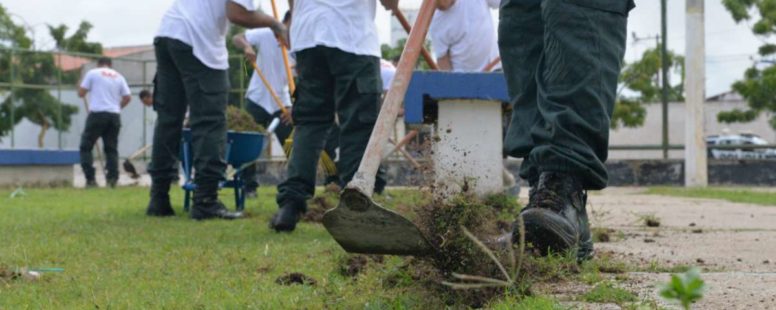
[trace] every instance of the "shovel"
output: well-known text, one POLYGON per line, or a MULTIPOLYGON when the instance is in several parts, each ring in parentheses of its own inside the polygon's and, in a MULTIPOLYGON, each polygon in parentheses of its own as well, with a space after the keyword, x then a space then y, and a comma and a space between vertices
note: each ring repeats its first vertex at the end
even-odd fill
POLYGON ((141 177, 137 170, 132 161, 133 160, 147 151, 147 150, 153 145, 149 144, 144 146, 139 149, 134 153, 125 159, 122 165, 125 172, 129 173, 132 179, 137 179, 141 177))
POLYGON ((353 253, 401 255, 422 255, 429 254, 434 250, 418 228, 410 221, 402 216, 375 203, 371 198, 377 171, 390 135, 393 131, 395 122, 410 81, 412 72, 420 53, 435 9, 433 0, 423 0, 415 25, 412 29, 400 59, 395 77, 387 94, 366 149, 354 178, 341 193, 339 206, 324 213, 323 225, 337 242, 347 251, 353 253))

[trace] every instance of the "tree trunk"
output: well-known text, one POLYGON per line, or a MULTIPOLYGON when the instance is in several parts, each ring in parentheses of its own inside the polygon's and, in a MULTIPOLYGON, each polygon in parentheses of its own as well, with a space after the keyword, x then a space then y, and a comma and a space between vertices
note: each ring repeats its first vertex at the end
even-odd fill
POLYGON ((42 149, 44 146, 44 141, 45 135, 50 126, 50 125, 46 118, 40 112, 41 121, 40 123, 41 129, 38 136, 38 147, 42 149))

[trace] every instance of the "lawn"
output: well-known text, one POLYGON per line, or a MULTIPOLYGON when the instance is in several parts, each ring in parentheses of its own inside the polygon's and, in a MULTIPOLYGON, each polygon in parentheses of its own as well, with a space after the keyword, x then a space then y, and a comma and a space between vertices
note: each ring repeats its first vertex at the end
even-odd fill
POLYGON ((754 204, 768 206, 776 206, 776 192, 765 190, 760 191, 743 189, 714 187, 704 188, 659 187, 648 188, 648 194, 664 195, 671 196, 697 198, 719 199, 733 202, 754 204))
MULTIPOLYGON (((246 209, 251 218, 234 221, 191 221, 182 211, 182 192, 173 190, 173 200, 178 216, 170 218, 150 218, 143 214, 147 200, 147 189, 130 187, 115 189, 26 189, 26 194, 10 198, 10 190, 0 191, 0 268, 11 269, 27 266, 33 268, 54 267, 65 268, 62 273, 46 273, 37 281, 0 279, 0 309, 35 308, 57 309, 114 308, 126 309, 155 308, 180 309, 202 308, 307 309, 333 308, 342 309, 368 309, 439 308, 444 305, 439 298, 401 274, 402 258, 388 256, 383 264, 369 261, 366 270, 353 277, 342 274, 341 267, 348 256, 319 224, 302 223, 293 234, 277 234, 268 229, 267 222, 274 211, 274 189, 261 189, 259 199, 248 200, 246 209), (275 279, 291 272, 303 273, 316 281, 315 285, 278 285, 275 279)), ((551 299, 541 297, 523 298, 508 296, 489 305, 501 309, 555 309, 559 305, 551 299)), ((411 201, 412 191, 393 192, 396 201, 411 201)), ((232 208, 231 192, 223 191, 223 201, 232 208)))

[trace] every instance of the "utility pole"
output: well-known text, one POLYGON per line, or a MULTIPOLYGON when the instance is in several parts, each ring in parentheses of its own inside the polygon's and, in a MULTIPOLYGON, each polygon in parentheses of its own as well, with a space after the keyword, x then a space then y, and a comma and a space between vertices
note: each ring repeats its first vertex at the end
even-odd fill
POLYGON ((661 33, 662 43, 661 47, 662 79, 662 138, 663 158, 668 160, 669 134, 668 105, 669 98, 669 79, 668 81, 669 61, 667 51, 667 0, 661 0, 661 33))
POLYGON ((708 185, 706 144, 704 136, 704 113, 705 91, 705 47, 704 0, 686 0, 686 57, 685 61, 686 71, 686 94, 685 149, 685 187, 704 187, 708 185))

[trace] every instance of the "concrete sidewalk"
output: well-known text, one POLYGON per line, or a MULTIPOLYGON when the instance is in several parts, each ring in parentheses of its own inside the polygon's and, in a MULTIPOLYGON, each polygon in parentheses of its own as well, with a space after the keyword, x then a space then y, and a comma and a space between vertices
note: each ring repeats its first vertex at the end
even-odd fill
MULTIPOLYGON (((595 244, 597 251, 628 262, 635 266, 658 266, 665 268, 682 265, 697 266, 703 270, 702 277, 706 282, 706 292, 704 297, 693 309, 776 309, 776 206, 771 207, 728 202, 720 200, 668 197, 645 194, 645 190, 636 188, 612 188, 591 195, 588 200, 594 227, 613 229, 611 242, 595 244), (653 215, 660 220, 660 227, 647 227, 642 219, 646 215, 653 215)), ((660 301, 661 306, 674 307, 663 302, 657 293, 661 285, 670 279, 670 273, 632 272, 619 285, 638 294, 643 299, 660 301)), ((617 305, 583 305, 583 308, 595 308, 618 309, 617 305)), ((564 287, 555 287, 552 292, 558 295, 572 295, 573 291, 564 294, 564 287)))

